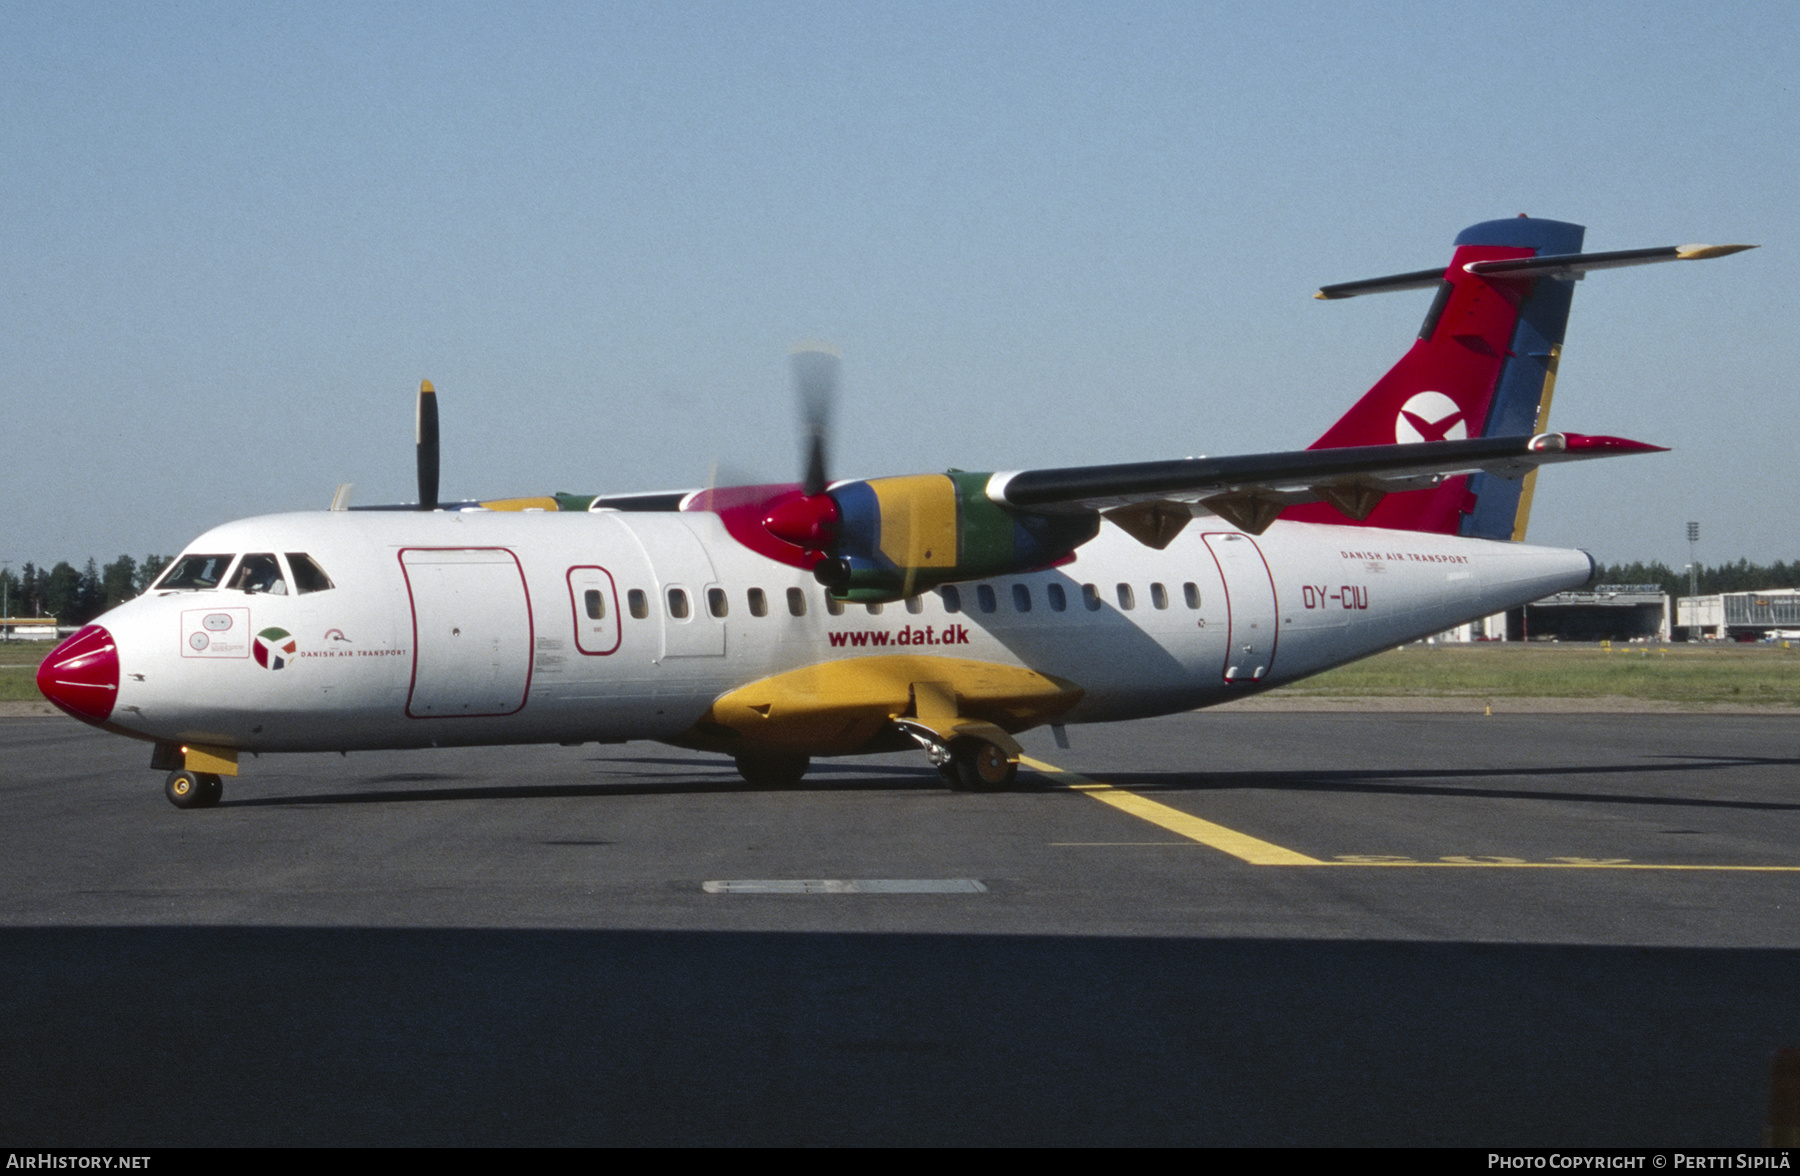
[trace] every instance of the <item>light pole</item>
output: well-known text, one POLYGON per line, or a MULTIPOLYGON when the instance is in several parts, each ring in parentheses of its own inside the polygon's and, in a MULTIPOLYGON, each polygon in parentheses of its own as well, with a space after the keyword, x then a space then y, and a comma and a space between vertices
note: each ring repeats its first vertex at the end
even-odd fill
POLYGON ((1697 595, 1697 564, 1695 560, 1695 546, 1699 538, 1699 523, 1690 520, 1687 524, 1687 537, 1690 547, 1689 581, 1690 597, 1697 595))
POLYGON ((1693 641, 1698 639, 1697 626, 1694 622, 1697 610, 1697 577, 1698 567, 1695 555, 1695 546, 1699 538, 1699 525, 1697 521, 1688 521, 1687 526, 1687 537, 1690 547, 1690 561, 1688 566, 1689 586, 1689 613, 1688 640, 1693 641))

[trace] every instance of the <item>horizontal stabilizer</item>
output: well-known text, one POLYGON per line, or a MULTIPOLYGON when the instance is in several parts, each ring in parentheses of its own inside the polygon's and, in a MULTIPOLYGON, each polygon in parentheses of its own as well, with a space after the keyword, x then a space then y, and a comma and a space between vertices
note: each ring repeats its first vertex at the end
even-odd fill
POLYGON ((1680 260, 1701 260, 1721 257, 1756 248, 1752 245, 1709 245, 1695 244, 1633 250, 1544 256, 1516 259, 1471 262, 1463 266, 1466 272, 1486 277, 1544 277, 1573 278, 1594 270, 1610 269, 1680 260))
POLYGON ((1328 300, 1341 299, 1366 294, 1436 287, 1444 278, 1444 268, 1435 268, 1385 277, 1328 285, 1320 288, 1314 295, 1315 299, 1328 300))
MULTIPOLYGON (((1462 266, 1465 272, 1485 277, 1539 277, 1576 278, 1590 271, 1682 260, 1701 260, 1727 256, 1758 247, 1753 245, 1690 245, 1591 253, 1582 253, 1470 262, 1462 266)), ((1313 297, 1324 300, 1342 299, 1366 294, 1430 288, 1444 279, 1444 269, 1431 269, 1379 278, 1328 285, 1320 288, 1313 297)))

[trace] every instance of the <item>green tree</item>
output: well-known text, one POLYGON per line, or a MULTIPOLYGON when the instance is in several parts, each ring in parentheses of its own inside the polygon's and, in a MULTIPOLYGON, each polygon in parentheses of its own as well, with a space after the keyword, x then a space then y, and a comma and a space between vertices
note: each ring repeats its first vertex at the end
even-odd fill
POLYGON ((35 617, 44 615, 44 596, 43 583, 44 573, 32 563, 28 561, 23 566, 20 577, 22 600, 15 608, 16 615, 35 617))
POLYGON ((55 617, 61 625, 74 624, 82 606, 81 593, 81 576, 72 565, 65 561, 59 561, 43 579, 43 607, 45 612, 55 617))
POLYGON ((135 583, 137 572, 137 561, 127 554, 122 554, 119 558, 103 568, 100 574, 100 583, 103 609, 113 608, 137 595, 135 583))
POLYGON ((74 623, 84 624, 90 621, 104 609, 104 591, 98 566, 96 560, 90 557, 81 576, 78 592, 79 598, 78 612, 74 623))
POLYGON ((139 565, 134 580, 135 591, 140 594, 146 590, 172 561, 172 557, 168 555, 147 555, 139 565))

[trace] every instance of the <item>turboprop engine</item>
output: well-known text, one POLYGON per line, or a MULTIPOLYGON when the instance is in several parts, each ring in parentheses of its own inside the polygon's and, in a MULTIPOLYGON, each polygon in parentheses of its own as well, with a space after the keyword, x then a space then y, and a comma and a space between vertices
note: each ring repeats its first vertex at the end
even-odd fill
POLYGON ((903 476, 842 483, 818 492, 794 496, 774 507, 761 522, 772 536, 807 552, 815 575, 839 599, 862 603, 891 602, 947 583, 1027 571, 1055 564, 1098 534, 1100 513, 1086 509, 1055 513, 1018 510, 993 501, 986 492, 991 475, 953 470, 945 474, 903 476))

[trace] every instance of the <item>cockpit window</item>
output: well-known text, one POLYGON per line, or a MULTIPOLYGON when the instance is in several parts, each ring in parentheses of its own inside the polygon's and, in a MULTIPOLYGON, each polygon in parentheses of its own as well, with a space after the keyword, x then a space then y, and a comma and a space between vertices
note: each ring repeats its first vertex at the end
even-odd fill
POLYGON ((182 557, 174 563, 156 585, 156 590, 168 590, 185 589, 189 590, 214 589, 218 588, 234 556, 229 554, 190 554, 182 557))
POLYGON ((254 553, 245 556, 232 578, 229 587, 251 593, 265 593, 284 596, 288 591, 286 580, 273 553, 254 553))
POLYGON ((334 587, 333 582, 320 566, 308 554, 288 552, 286 557, 293 576, 297 594, 328 590, 334 587))

